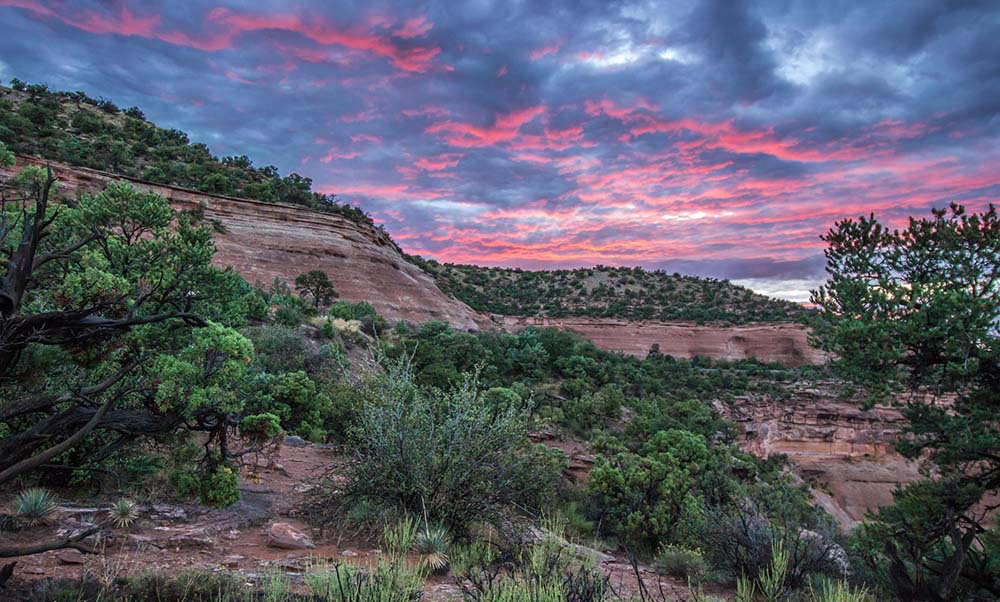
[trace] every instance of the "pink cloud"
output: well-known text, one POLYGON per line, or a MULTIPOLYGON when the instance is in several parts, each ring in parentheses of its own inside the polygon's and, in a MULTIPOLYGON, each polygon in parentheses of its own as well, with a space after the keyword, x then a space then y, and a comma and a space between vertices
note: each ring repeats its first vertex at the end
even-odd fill
POLYGON ((551 45, 545 46, 532 50, 529 56, 532 61, 537 61, 548 55, 558 53, 560 46, 556 44, 551 45))
POLYGON ((376 143, 381 142, 381 138, 377 136, 369 134, 357 134, 350 137, 352 143, 358 143, 367 142, 376 143))
MULTIPOLYGON (((283 31, 295 33, 323 46, 336 46, 381 57, 400 70, 420 73, 428 71, 441 48, 426 46, 399 45, 394 39, 373 31, 340 26, 314 15, 305 16, 293 13, 254 14, 223 7, 212 9, 205 18, 204 31, 188 32, 162 27, 160 15, 139 16, 134 14, 123 1, 116 13, 89 9, 75 10, 59 5, 56 9, 41 1, 32 2, 24 0, 0 0, 0 5, 28 10, 40 16, 58 19, 70 26, 98 35, 111 35, 136 36, 206 51, 215 51, 232 48, 240 36, 248 32, 269 31, 283 31)), ((429 29, 430 25, 422 20, 406 24, 400 31, 405 34, 429 29)), ((322 58, 317 54, 313 57, 317 62, 322 58)), ((305 54, 309 49, 299 49, 305 54)))
POLYGON ((395 30, 393 33, 396 37, 403 38, 414 38, 423 36, 432 29, 433 24, 428 21, 426 16, 415 17, 417 18, 408 19, 403 26, 395 30))
POLYGON ((468 147, 487 146, 511 140, 517 137, 520 128, 546 111, 544 106, 535 106, 496 116, 494 126, 482 127, 469 124, 449 121, 433 124, 426 128, 426 133, 442 134, 443 138, 450 144, 457 147, 468 147))
POLYGON ((457 166, 463 155, 459 153, 445 153, 440 155, 423 157, 417 159, 412 163, 418 168, 429 171, 438 171, 457 166))

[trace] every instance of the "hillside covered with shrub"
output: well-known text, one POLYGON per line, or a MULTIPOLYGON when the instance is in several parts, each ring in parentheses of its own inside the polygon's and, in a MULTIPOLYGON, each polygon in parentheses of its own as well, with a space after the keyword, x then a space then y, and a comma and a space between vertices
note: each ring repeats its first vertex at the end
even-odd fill
POLYGON ((520 316, 616 318, 634 320, 674 320, 739 324, 755 322, 799 321, 808 311, 799 304, 767 297, 727 281, 635 268, 600 266, 578 269, 532 271, 528 270, 442 263, 418 259, 418 264, 435 277, 440 288, 480 311, 504 315, 520 316))
POLYGON ((371 218, 357 207, 338 202, 335 196, 312 191, 312 179, 294 173, 282 176, 274 166, 256 166, 246 155, 216 157, 205 144, 191 141, 185 132, 175 129, 164 129, 148 121, 140 107, 121 108, 109 99, 101 97, 95 99, 80 91, 71 92, 50 90, 44 85, 30 84, 14 79, 10 88, 0 86, 0 140, 13 152, 140 179, 155 183, 183 187, 202 192, 264 201, 294 204, 321 211, 337 213, 355 221, 371 223, 371 218))

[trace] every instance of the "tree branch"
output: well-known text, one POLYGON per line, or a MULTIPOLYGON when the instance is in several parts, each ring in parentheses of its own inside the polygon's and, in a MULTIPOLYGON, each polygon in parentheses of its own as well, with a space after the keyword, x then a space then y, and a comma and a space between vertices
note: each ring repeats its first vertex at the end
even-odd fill
POLYGON ((54 446, 36 455, 21 461, 0 472, 0 485, 24 473, 38 467, 71 448, 93 431, 108 410, 114 403, 116 398, 112 397, 107 400, 87 423, 79 430, 61 443, 54 446))
POLYGON ((78 398, 85 398, 99 395, 108 389, 119 381, 140 363, 141 359, 135 359, 125 364, 113 375, 95 385, 74 391, 70 390, 58 395, 37 395, 20 398, 0 408, 0 422, 6 421, 18 416, 44 410, 52 406, 78 398))
POLYGON ((100 531, 100 527, 93 527, 82 532, 59 540, 52 540, 31 545, 0 548, 0 558, 6 558, 31 555, 53 550, 68 548, 76 549, 81 552, 91 554, 96 553, 93 549, 79 542, 100 531))

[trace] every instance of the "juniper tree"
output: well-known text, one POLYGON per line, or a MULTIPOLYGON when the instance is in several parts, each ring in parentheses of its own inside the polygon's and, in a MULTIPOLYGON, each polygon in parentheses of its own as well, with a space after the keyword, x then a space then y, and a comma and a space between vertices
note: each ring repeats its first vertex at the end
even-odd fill
POLYGON ((868 405, 894 398, 909 421, 897 448, 910 459, 926 459, 929 477, 895 492, 895 505, 875 513, 858 533, 867 560, 901 600, 955 600, 974 592, 1000 596, 1000 532, 988 526, 989 502, 1000 490, 1000 221, 995 206, 974 214, 955 204, 946 209, 934 210, 930 218, 911 218, 905 229, 891 229, 872 216, 841 221, 824 237, 829 281, 811 296, 822 312, 814 327, 818 344, 835 354, 835 368, 868 390, 868 405))

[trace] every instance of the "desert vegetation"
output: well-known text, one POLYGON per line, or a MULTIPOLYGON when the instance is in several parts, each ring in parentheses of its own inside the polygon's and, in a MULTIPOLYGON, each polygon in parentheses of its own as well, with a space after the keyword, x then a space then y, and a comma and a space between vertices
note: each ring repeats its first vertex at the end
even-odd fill
POLYGON ((596 266, 592 268, 557 270, 528 270, 442 263, 414 257, 415 262, 435 277, 440 287, 477 310, 503 315, 520 316, 615 318, 633 320, 677 320, 707 323, 740 324, 754 322, 799 321, 808 313, 801 305, 766 297, 727 281, 625 267, 596 266))

